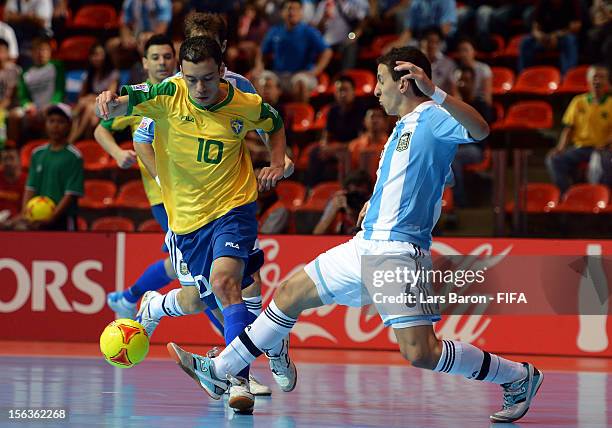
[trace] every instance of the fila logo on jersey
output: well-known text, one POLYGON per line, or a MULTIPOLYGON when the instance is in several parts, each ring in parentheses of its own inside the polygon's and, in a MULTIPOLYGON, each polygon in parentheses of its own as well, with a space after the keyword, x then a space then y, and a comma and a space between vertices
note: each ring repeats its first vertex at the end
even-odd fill
POLYGON ((131 85, 131 88, 136 91, 149 92, 149 85, 146 83, 140 83, 142 84, 131 85))
POLYGON ((412 133, 412 132, 409 131, 401 136, 397 145, 396 150, 396 151, 400 152, 406 150, 409 146, 412 133))
POLYGON ((186 263, 182 260, 180 262, 180 273, 183 275, 188 275, 189 273, 189 271, 186 263))
POLYGON ((238 135, 240 134, 243 128, 244 124, 242 120, 238 119, 232 119, 230 123, 232 129, 235 134, 238 135))
POLYGON ((235 249, 240 249, 239 244, 238 244, 231 242, 225 242, 225 245, 226 247, 229 246, 235 249))

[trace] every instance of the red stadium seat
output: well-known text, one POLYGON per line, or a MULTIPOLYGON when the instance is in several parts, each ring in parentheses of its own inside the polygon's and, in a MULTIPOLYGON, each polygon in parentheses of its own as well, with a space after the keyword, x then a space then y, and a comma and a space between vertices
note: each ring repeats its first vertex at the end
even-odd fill
POLYGON ((88 226, 87 222, 83 217, 79 216, 77 218, 77 231, 86 231, 88 230, 88 226))
POLYGON ((283 180, 277 183, 276 192, 279 198, 287 207, 292 208, 300 206, 306 198, 306 187, 302 184, 298 182, 290 180, 283 180))
POLYGON ((492 154, 491 156, 491 151, 489 148, 485 148, 483 152, 483 159, 478 163, 470 164, 465 167, 465 170, 473 173, 486 171, 490 168, 491 164, 492 154))
POLYGON ((498 102, 493 102, 493 106, 495 113, 495 122, 491 124, 491 129, 496 129, 502 127, 503 127, 504 120, 505 114, 504 108, 502 104, 498 102))
POLYGON ((559 71, 556 67, 546 66, 527 67, 520 73, 514 86, 511 92, 516 92, 543 95, 549 95, 556 91, 560 87, 561 76, 559 71))
POLYGON ((307 170, 308 166, 310 154, 313 149, 319 145, 319 143, 312 143, 300 151, 299 155, 295 164, 295 168, 302 171, 307 170))
POLYGON ((78 10, 70 26, 88 29, 113 29, 118 27, 118 15, 113 6, 101 4, 103 5, 85 5, 78 10))
POLYGON ((515 36, 511 38, 506 47, 504 51, 504 56, 514 57, 518 57, 519 56, 519 52, 520 44, 522 40, 526 35, 527 34, 521 34, 515 36))
POLYGON ((541 101, 522 101, 514 104, 508 109, 503 128, 534 129, 550 129, 553 125, 553 114, 552 107, 547 102, 541 101))
POLYGON ((97 209, 102 209, 110 207, 113 203, 113 199, 117 191, 117 187, 112 181, 92 179, 84 181, 84 196, 79 199, 79 205, 84 208, 97 209))
MULTIPOLYGON (((528 183, 526 187, 521 190, 521 197, 526 197, 526 206, 524 207, 524 211, 531 214, 542 213, 547 213, 556 208, 559 202, 560 195, 560 191, 555 185, 548 183, 528 183), (525 194, 525 189, 527 193, 525 194)), ((510 201, 506 206, 506 211, 511 213, 514 209, 514 201, 510 201)))
POLYGON ((594 184, 577 184, 571 186, 564 195, 561 203, 553 210, 556 212, 589 214, 587 213, 598 213, 606 208, 609 201, 610 193, 608 187, 604 185, 594 184))
POLYGON ((155 219, 148 219, 140 224, 138 228, 139 233, 140 232, 149 232, 154 233, 163 232, 163 229, 155 219))
POLYGON ((515 80, 515 76, 514 72, 510 69, 505 67, 492 67, 491 69, 493 74, 492 91, 494 95, 500 95, 505 93, 512 89, 515 80))
POLYGON ((319 209, 323 210, 332 196, 338 191, 341 190, 341 185, 337 182, 325 182, 317 185, 313 188, 311 193, 308 199, 307 204, 311 209, 319 209))
POLYGON ((109 217, 103 217, 96 220, 92 223, 91 228, 92 231, 117 232, 133 232, 135 229, 133 221, 127 218, 123 217, 115 216, 109 217))
POLYGON ((121 186, 115 202, 116 207, 124 208, 147 209, 151 208, 147 197, 141 180, 137 179, 128 182, 121 186))
POLYGON ((453 211, 454 209, 454 198, 452 190, 450 187, 446 187, 444 190, 442 197, 442 212, 444 213, 448 213, 453 211))
POLYGON ((340 75, 345 75, 353 79, 355 83, 355 96, 361 96, 368 95, 372 94, 376 85, 376 77, 370 70, 358 69, 349 69, 343 71, 340 75))
POLYGON ((329 88, 330 83, 330 79, 328 74, 324 72, 323 72, 319 74, 318 79, 318 84, 311 94, 311 97, 315 97, 319 95, 327 93, 329 88))
POLYGON ((287 118, 287 122, 291 124, 291 129, 295 132, 302 132, 307 131, 314 122, 314 118, 315 116, 313 107, 310 104, 298 102, 291 102, 284 105, 285 114, 287 118))
POLYGON ((32 140, 27 143, 21 148, 20 153, 21 163, 23 168, 29 168, 30 163, 33 150, 38 147, 44 144, 48 144, 48 140, 41 139, 39 140, 32 140))
POLYGON ((110 157, 96 141, 90 140, 76 142, 75 146, 82 154, 85 170, 90 171, 97 171, 109 168, 110 164, 110 157))
POLYGON ((494 51, 490 52, 477 52, 476 55, 477 58, 487 59, 491 59, 499 57, 504 55, 505 49, 505 40, 501 35, 497 34, 491 34, 491 38, 495 43, 496 47, 494 51))
POLYGON ((393 42, 398 39, 398 34, 391 34, 387 35, 376 36, 373 40, 370 46, 364 49, 360 52, 359 59, 364 60, 373 60, 379 57, 382 53, 385 47, 393 42))
POLYGON ((96 42, 96 38, 91 36, 73 36, 67 38, 62 42, 56 55, 58 59, 65 61, 79 62, 88 60, 89 50, 96 42))
POLYGON ((589 90, 587 80, 587 73, 589 66, 587 65, 582 65, 568 70, 559 89, 556 93, 571 93, 575 94, 588 92, 589 90))

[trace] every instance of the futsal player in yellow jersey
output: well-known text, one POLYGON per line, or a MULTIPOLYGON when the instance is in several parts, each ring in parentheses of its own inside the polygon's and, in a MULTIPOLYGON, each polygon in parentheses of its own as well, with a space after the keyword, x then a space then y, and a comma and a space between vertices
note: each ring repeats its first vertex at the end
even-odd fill
MULTIPOLYGON (((143 84, 123 87, 121 97, 107 91, 99 95, 96 102, 99 116, 105 119, 123 115, 143 115, 156 121, 155 163, 174 241, 190 271, 200 286, 201 295, 215 294, 223 306, 226 344, 232 341, 254 318, 247 310, 241 297, 241 284, 244 270, 257 235, 257 222, 255 216, 257 189, 268 190, 283 177, 286 146, 284 128, 278 113, 257 95, 242 93, 221 78, 222 51, 217 42, 207 37, 193 37, 183 41, 179 57, 183 75, 154 86, 143 84), (247 131, 261 129, 270 134, 271 166, 263 169, 256 180, 244 138, 247 131)), ((229 405, 237 411, 252 412, 254 401, 248 388, 248 367, 236 376, 234 391, 230 391, 229 405)))

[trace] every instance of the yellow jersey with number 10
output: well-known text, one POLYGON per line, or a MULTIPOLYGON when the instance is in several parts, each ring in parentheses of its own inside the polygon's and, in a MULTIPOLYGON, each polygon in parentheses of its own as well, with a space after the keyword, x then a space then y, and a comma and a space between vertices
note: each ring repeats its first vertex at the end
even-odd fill
POLYGON ((259 95, 243 93, 224 80, 220 83, 227 91, 227 97, 218 103, 210 106, 200 106, 189 97, 187 86, 182 77, 173 77, 160 84, 150 86, 145 84, 123 86, 121 94, 129 97, 127 114, 149 117, 155 121, 155 137, 154 144, 157 171, 161 184, 163 201, 168 214, 170 230, 178 234, 185 234, 195 231, 237 207, 257 200, 257 184, 248 150, 244 142, 245 134, 251 130, 261 129, 269 133, 275 132, 282 127, 282 121, 276 111, 262 100, 259 95))

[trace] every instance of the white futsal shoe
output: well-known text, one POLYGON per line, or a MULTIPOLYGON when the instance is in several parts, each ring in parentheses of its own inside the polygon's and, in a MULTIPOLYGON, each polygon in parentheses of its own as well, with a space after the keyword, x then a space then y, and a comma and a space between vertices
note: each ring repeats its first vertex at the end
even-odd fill
MULTIPOLYGON (((264 384, 263 384, 252 375, 252 373, 249 373, 249 384, 250 392, 255 396, 271 396, 272 392, 271 388, 264 384)), ((217 357, 220 353, 220 349, 217 347, 215 347, 208 351, 207 352, 206 357, 211 359, 217 357)), ((229 389, 224 393, 229 394, 229 389)))
POLYGON ((297 381, 297 370, 295 365, 291 360, 289 356, 289 336, 283 339, 280 353, 277 356, 268 352, 265 352, 266 357, 269 359, 269 363, 274 379, 282 391, 289 392, 295 388, 297 381))
POLYGON ((128 301, 125 298, 122 291, 116 291, 107 294, 107 304, 115 314, 117 319, 127 318, 128 319, 135 319, 137 311, 136 307, 136 303, 132 303, 128 301))
POLYGON ((155 318, 151 315, 150 310, 150 302, 152 298, 158 296, 162 295, 156 291, 147 291, 143 296, 141 302, 139 310, 136 316, 136 321, 140 323, 145 329, 150 339, 155 329, 158 325, 160 321, 160 318, 155 318))
POLYGON ((254 409, 254 403, 255 399, 253 394, 250 389, 250 385, 247 379, 240 377, 227 376, 228 380, 230 381, 228 406, 233 409, 236 413, 247 414, 252 414, 254 409))
POLYGON ((538 391, 543 381, 543 373, 535 368, 532 364, 524 363, 523 364, 527 370, 527 376, 524 378, 511 383, 502 384, 504 401, 502 409, 490 416, 490 420, 494 422, 504 422, 506 423, 513 422, 523 417, 527 412, 530 406, 531 401, 538 391))

